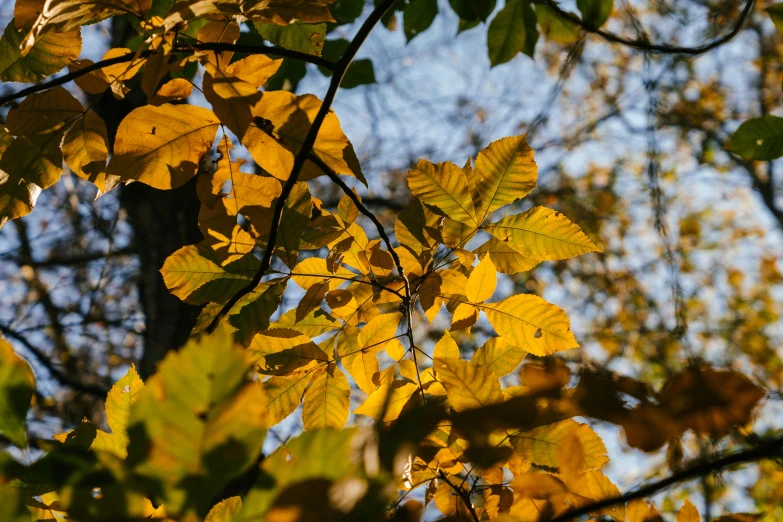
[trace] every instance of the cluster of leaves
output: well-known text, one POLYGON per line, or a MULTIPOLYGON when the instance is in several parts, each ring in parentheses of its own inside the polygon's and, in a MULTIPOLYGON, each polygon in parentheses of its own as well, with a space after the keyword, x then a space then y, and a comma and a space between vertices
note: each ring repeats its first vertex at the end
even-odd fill
MULTIPOLYGON (((395 220, 393 240, 340 176, 366 183, 358 159, 335 114, 314 95, 262 89, 285 64, 266 55, 305 58, 326 55, 325 24, 338 23, 327 0, 185 1, 173 4, 20 0, 3 37, 0 80, 38 82, 67 66, 80 89, 92 95, 126 96, 133 80, 149 102, 122 119, 109 155, 109 137, 102 119, 60 84, 30 95, 8 113, 0 159, 0 224, 30 213, 39 193, 60 178, 63 163, 104 192, 134 180, 160 189, 175 189, 197 176, 203 242, 175 252, 160 270, 173 295, 204 307, 189 345, 168 355, 145 385, 132 367, 113 387, 106 400, 107 433, 88 422, 38 445, 46 453, 32 464, 21 464, 8 453, 0 455, 0 514, 8 521, 68 517, 79 521, 151 518, 181 520, 417 520, 430 500, 450 519, 545 521, 585 508, 585 515, 637 522, 656 520, 657 510, 643 501, 589 508, 621 493, 600 470, 608 462, 605 446, 591 427, 571 419, 578 416, 620 425, 630 445, 649 452, 678 440, 687 430, 719 437, 748 422, 764 391, 739 373, 696 365, 671 377, 659 393, 632 379, 584 369, 577 380, 555 353, 579 347, 564 311, 534 294, 518 294, 495 301, 499 274, 518 274, 546 261, 559 261, 600 249, 561 212, 538 206, 519 213, 509 206, 535 189, 538 169, 523 135, 496 140, 462 166, 420 160, 406 178, 413 198, 395 220), (100 64, 78 59, 81 26, 119 14, 133 17, 144 42, 138 49, 110 49, 100 64), (265 433, 300 408, 305 433, 263 456, 265 433), (455 338, 474 329, 482 313, 495 333, 466 361, 455 338), (334 212, 312 195, 308 181, 325 175, 346 193, 334 212), (200 89, 212 109, 180 103, 194 87, 185 71, 193 63, 204 71, 200 89), (431 351, 417 340, 417 330, 447 315, 451 323, 431 351), (260 47, 240 57, 241 21, 279 48, 260 47), (242 145, 258 167, 257 173, 243 172, 233 147, 242 145), (281 300, 292 280, 301 290, 297 306, 284 311, 281 300), (397 499, 421 488, 425 502, 397 499), (203 161, 218 140, 215 168, 203 161), (352 383, 362 398, 351 411, 352 383), (504 386, 515 372, 521 384, 504 386)), ((533 48, 536 21, 553 35, 561 30, 543 4, 509 0, 489 24, 490 55, 495 65, 533 48)), ((29 445, 25 422, 35 386, 30 368, 0 340, 0 434, 19 449, 29 445)), ((312 60, 335 73, 335 87, 352 70, 361 79, 362 67, 348 43, 337 61, 312 60)), ((416 0, 405 5, 406 32, 411 39, 420 30, 436 3, 416 0)), ((612 2, 578 2, 586 24, 597 27, 607 21, 612 2)), ((450 3, 467 24, 485 20, 492 12, 465 1, 450 3)), ((695 507, 686 503, 677 520, 699 520, 695 507)), ((349 12, 363 3, 339 2, 349 12)))

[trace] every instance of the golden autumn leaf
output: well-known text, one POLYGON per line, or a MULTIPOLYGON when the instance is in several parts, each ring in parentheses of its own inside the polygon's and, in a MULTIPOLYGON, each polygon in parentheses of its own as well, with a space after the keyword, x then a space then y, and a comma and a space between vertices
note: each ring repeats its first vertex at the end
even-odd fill
POLYGON ((381 351, 387 342, 393 339, 396 332, 402 316, 401 313, 396 313, 383 314, 376 317, 369 321, 360 331, 358 337, 358 345, 360 349, 367 350, 376 353, 381 351))
POLYGON ((515 250, 507 243, 497 238, 493 237, 473 251, 477 254, 488 254, 491 258, 498 272, 506 274, 514 274, 530 270, 539 264, 542 260, 537 258, 529 257, 519 253, 515 250))
POLYGON ((267 400, 266 407, 268 419, 268 427, 271 427, 281 422, 297 409, 302 399, 306 388, 312 375, 304 373, 285 376, 274 376, 263 382, 262 385, 267 400))
POLYGON ((342 428, 345 424, 349 415, 350 397, 350 385, 344 374, 335 363, 331 363, 313 373, 309 386, 305 392, 303 405, 302 418, 305 429, 310 430, 321 428, 342 428))
POLYGON ((534 355, 539 356, 549 355, 559 351, 580 347, 570 329, 570 322, 566 314, 559 308, 534 295, 523 294, 513 296, 498 303, 482 305, 482 309, 497 332, 508 342, 517 346, 534 355))
POLYGON ((28 83, 40 82, 44 78, 61 70, 72 61, 78 58, 82 42, 79 28, 75 29, 26 39, 24 33, 17 29, 14 20, 10 20, 0 41, 0 80, 8 82, 12 81, 28 83), (22 54, 21 47, 24 42, 27 50, 22 54))
POLYGON ((115 178, 106 175, 106 164, 108 157, 108 141, 106 125, 100 117, 90 109, 83 117, 78 119, 66 133, 63 140, 62 147, 63 156, 66 163, 76 175, 95 184, 101 194, 116 184, 115 178))
POLYGON ((463 411, 501 402, 503 398, 497 377, 486 368, 460 359, 445 358, 433 360, 437 380, 446 388, 449 402, 456 411, 463 411))
POLYGON ((112 452, 121 458, 125 458, 127 454, 128 436, 127 431, 131 408, 144 388, 144 384, 133 365, 127 373, 113 385, 107 396, 105 404, 107 420, 111 433, 107 433, 100 430, 96 431, 96 436, 92 444, 91 448, 99 450, 112 452))
POLYGON ((465 290, 465 295, 471 303, 482 303, 491 297, 494 292, 497 285, 497 272, 490 256, 484 256, 479 263, 473 270, 469 276, 465 290))
POLYGON ((487 225, 483 228, 499 239, 504 242, 511 248, 526 257, 544 260, 560 260, 599 250, 591 240, 574 224, 559 212, 543 207, 535 207, 523 213, 506 217, 496 223, 487 225))
POLYGON ((420 160, 415 169, 411 170, 408 175, 408 183, 412 193, 435 212, 470 227, 477 228, 480 224, 476 216, 474 205, 470 192, 467 177, 461 168, 451 162, 433 164, 425 160, 420 160))
POLYGON ((684 504, 679 510, 676 515, 676 522, 701 522, 701 517, 697 509, 690 501, 686 499, 684 504))
POLYGON ((72 123, 85 114, 82 104, 70 93, 62 87, 56 86, 51 89, 28 96, 18 106, 11 109, 8 113, 5 124, 9 131, 16 136, 31 136, 65 131, 72 123))
POLYGON ((329 358, 326 353, 307 336, 293 330, 283 329, 270 329, 255 335, 247 349, 248 357, 257 364, 257 371, 262 374, 280 376, 298 373, 309 373, 329 362, 329 358))
POLYGON ((391 422, 397 419, 406 408, 414 406, 418 403, 419 390, 417 385, 403 380, 396 380, 392 382, 385 382, 381 379, 381 383, 379 387, 369 395, 365 401, 353 412, 354 414, 363 415, 376 419, 380 418, 385 422, 391 422))
POLYGON ((534 161, 534 152, 527 144, 525 136, 517 136, 504 138, 493 142, 479 153, 476 160, 471 179, 476 179, 471 184, 472 192, 479 223, 483 222, 489 214, 502 207, 524 197, 531 192, 536 185, 537 175, 537 167, 534 161))
POLYGON ((146 106, 133 110, 120 124, 114 146, 113 156, 109 163, 108 173, 124 180, 135 180, 160 189, 169 189, 181 186, 196 174, 202 157, 208 152, 214 141, 219 123, 217 117, 209 110, 194 106, 165 104, 159 107, 146 106))
POLYGON ((193 90, 193 83, 183 78, 176 78, 167 82, 160 87, 155 94, 148 102, 152 105, 160 105, 172 101, 185 99, 189 97, 193 90))
POLYGON ((329 289, 333 290, 349 280, 355 277, 354 273, 344 268, 340 267, 334 272, 329 270, 325 259, 315 257, 311 257, 301 261, 291 270, 292 278, 302 289, 307 290, 320 283, 327 282, 329 289))
POLYGON ((470 362, 489 368, 497 377, 502 377, 511 373, 518 367, 526 355, 526 352, 520 348, 508 342, 501 337, 492 337, 485 342, 484 345, 477 349, 470 362))
MULTIPOLYGON (((299 151, 314 118, 321 106, 321 100, 310 94, 299 96, 283 91, 275 91, 262 94, 261 100, 252 107, 252 123, 247 129, 242 141, 258 164, 271 175, 282 180, 287 179, 291 173, 295 156, 299 151)), ((339 174, 352 176, 367 184, 353 148, 341 128, 338 118, 333 112, 329 112, 324 121, 313 148, 313 153, 334 171, 339 174)), ((298 180, 306 181, 322 175, 321 169, 307 159, 298 180)))
POLYGON ((458 346, 451 336, 448 331, 444 331, 443 335, 439 341, 436 344, 434 348, 433 357, 442 359, 446 358, 455 359, 459 359, 460 355, 459 347, 458 346))

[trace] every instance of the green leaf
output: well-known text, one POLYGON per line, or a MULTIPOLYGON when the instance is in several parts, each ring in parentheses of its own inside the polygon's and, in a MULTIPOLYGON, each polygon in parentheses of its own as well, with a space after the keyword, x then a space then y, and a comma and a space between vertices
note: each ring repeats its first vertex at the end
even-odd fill
POLYGON ((535 26, 536 22, 535 13, 527 0, 508 0, 504 7, 491 22, 488 31, 488 49, 491 66, 495 66, 508 62, 520 52, 524 52, 532 57, 538 35, 535 26))
POLYGON ((35 388, 35 381, 33 373, 29 365, 15 353, 9 342, 0 337, 0 435, 6 438, 19 448, 25 448, 27 444, 27 436, 25 424, 27 414, 35 388))
POLYGON ((361 15, 365 5, 365 0, 337 0, 330 5, 330 11, 338 26, 347 24, 353 22, 361 15))
POLYGON ((37 38, 23 57, 20 50, 24 35, 16 27, 13 18, 7 26, 0 42, 0 80, 8 82, 12 81, 28 83, 36 83, 59 71, 78 58, 82 42, 79 29, 69 31, 61 33, 49 33, 37 38))
POLYGON ((741 124, 725 145, 728 150, 746 159, 765 161, 769 161, 783 156, 783 118, 771 115, 750 119, 741 124))
POLYGON ((158 373, 150 379, 131 409, 128 432, 130 439, 127 462, 136 472, 157 484, 162 493, 159 498, 166 506, 166 514, 196 513, 204 517, 212 505, 212 501, 231 479, 239 475, 254 462, 261 450, 267 423, 264 392, 260 384, 248 379, 249 364, 233 343, 226 329, 219 329, 214 335, 191 341, 178 352, 170 352, 160 364, 158 373))
POLYGON ((608 19, 611 14, 613 7, 613 0, 577 0, 577 7, 582 15, 582 19, 584 23, 593 28, 600 28, 608 19))
POLYGON ((537 20, 542 32, 547 39, 557 43, 566 45, 575 43, 581 36, 581 27, 555 13, 552 8, 545 4, 536 4, 535 9, 537 20))
POLYGON ((448 0, 452 8, 462 20, 469 21, 486 21, 489 16, 495 8, 496 0, 485 0, 481 1, 469 0, 448 0))
POLYGON ((273 44, 283 48, 317 56, 321 55, 323 50, 326 32, 326 23, 317 24, 295 23, 287 26, 283 26, 276 24, 271 24, 253 23, 254 27, 262 37, 273 44))
POLYGON ((238 518, 242 508, 242 498, 234 496, 224 500, 219 503, 212 508, 207 515, 204 522, 231 522, 238 518))
POLYGON ((355 446, 352 442, 358 433, 356 429, 323 429, 308 431, 288 441, 271 455, 265 459, 262 465, 262 476, 243 500, 243 508, 239 520, 265 520, 265 515, 279 493, 289 486, 307 481, 311 483, 318 479, 333 481, 347 479, 359 473, 362 459, 355 458, 355 446))
MULTIPOLYGON (((362 85, 376 83, 374 68, 371 59, 358 59, 353 61, 346 72, 341 84, 342 88, 350 89, 362 85)), ((323 52, 323 57, 333 62, 337 62, 339 60, 349 44, 348 40, 342 39, 334 39, 325 41, 323 52)), ((334 73, 327 69, 320 67, 318 68, 325 76, 330 77, 334 73)))
POLYGON ((430 27, 438 12, 438 4, 437 0, 414 0, 405 7, 404 16, 404 32, 408 43, 416 36, 430 27))

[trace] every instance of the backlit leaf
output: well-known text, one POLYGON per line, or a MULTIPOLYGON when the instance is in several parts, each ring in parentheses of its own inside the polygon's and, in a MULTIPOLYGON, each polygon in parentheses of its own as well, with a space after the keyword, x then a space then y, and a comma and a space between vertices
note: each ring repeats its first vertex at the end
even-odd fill
POLYGON ((489 214, 504 206, 524 197, 531 192, 536 185, 538 170, 534 160, 534 152, 527 144, 525 136, 520 136, 504 138, 493 142, 478 154, 473 172, 476 178, 474 185, 475 189, 473 196, 476 205, 479 222, 483 222, 489 214))
MULTIPOLYGON (((283 91, 265 92, 261 99, 252 109, 253 122, 247 129, 242 141, 248 149, 255 160, 262 168, 278 179, 284 180, 288 178, 292 170, 295 154, 299 151, 314 118, 321 106, 321 100, 310 94, 299 96, 283 91)), ((338 174, 353 176, 366 183, 353 148, 341 128, 336 115, 331 111, 325 119, 314 145, 313 152, 333 170, 338 174)), ((317 166, 308 160, 303 167, 299 180, 306 181, 324 174, 317 166)))
POLYGON ((484 345, 476 350, 471 360, 474 363, 488 368, 498 377, 502 377, 511 373, 517 368, 524 358, 526 354, 524 350, 510 343, 501 337, 492 337, 486 341, 484 345))
POLYGON ((27 434, 25 424, 27 413, 30 406, 35 388, 35 380, 30 365, 15 353, 10 343, 0 336, 0 435, 6 438, 19 448, 25 448, 27 444, 27 434))
POLYGON ((0 80, 8 82, 14 81, 28 83, 39 82, 48 76, 60 71, 72 61, 78 58, 82 43, 79 29, 58 33, 50 33, 34 39, 23 57, 20 48, 23 42, 24 34, 16 28, 14 20, 10 20, 0 41, 0 80))
POLYGON ((460 355, 459 347, 458 346, 451 336, 448 331, 444 331, 443 335, 439 341, 435 344, 433 356, 435 358, 443 358, 458 359, 460 355))
POLYGON ((268 418, 268 426, 271 427, 281 422, 292 413, 296 410, 302 399, 306 388, 311 378, 311 374, 295 374, 287 376, 280 376, 272 377, 262 383, 262 387, 265 393, 267 402, 266 406, 268 418))
POLYGON ((772 115, 766 115, 762 117, 750 119, 741 124, 725 145, 728 150, 746 159, 769 161, 783 156, 783 118, 772 115))
POLYGON ((559 212, 543 207, 535 207, 525 212, 504 218, 496 223, 487 225, 485 229, 510 247, 526 257, 548 260, 560 260, 599 250, 589 238, 574 224, 559 212))
POLYGON ((342 428, 347 420, 349 414, 350 398, 350 385, 343 372, 332 362, 326 367, 316 371, 313 375, 310 384, 305 393, 302 414, 302 418, 305 429, 310 430, 321 428, 342 428))
POLYGON ((676 522, 701 522, 701 517, 697 509, 690 501, 686 499, 683 505, 677 513, 676 518, 676 522))
POLYGON ((109 391, 105 404, 107 421, 112 433, 108 433, 98 430, 95 439, 92 444, 91 448, 99 450, 112 452, 121 458, 125 458, 127 454, 128 436, 127 431, 131 408, 144 388, 144 384, 133 366, 131 366, 126 375, 119 379, 109 391))
POLYGON ((65 135, 62 145, 62 150, 65 162, 76 175, 95 184, 100 192, 105 192, 107 187, 106 162, 108 158, 108 142, 106 125, 103 121, 95 112, 88 110, 82 118, 78 119, 65 135))
POLYGON ((395 334, 401 319, 401 313, 391 313, 377 316, 366 324, 360 331, 358 338, 358 344, 361 349, 365 350, 369 350, 376 353, 382 350, 384 345, 393 338, 395 334))
POLYGON ((262 37, 275 45, 288 49, 313 55, 320 56, 322 52, 326 33, 326 24, 322 23, 317 24, 297 23, 287 25, 255 23, 254 27, 262 37))
POLYGON ((467 178, 462 169, 452 163, 433 164, 425 160, 420 160, 416 168, 410 171, 408 175, 408 183, 413 194, 436 212, 464 224, 475 227, 479 224, 471 197, 467 178))
POLYGON ((168 516, 183 512, 194 512, 205 516, 212 506, 212 500, 230 480, 240 474, 253 463, 261 450, 266 426, 266 399, 261 385, 248 379, 248 363, 233 345, 224 328, 211 336, 190 342, 178 352, 171 352, 160 364, 158 373, 150 380, 131 408, 128 431, 130 438, 127 462, 141 475, 159 481, 163 489, 160 499, 165 503, 168 516))
POLYGON ((482 303, 493 295, 497 284, 497 275, 495 267, 489 255, 483 257, 479 263, 472 271, 468 279, 465 291, 465 295, 471 303, 482 303))
POLYGON ((534 355, 539 356, 549 355, 558 351, 580 347, 570 329, 570 322, 566 314, 559 308, 534 295, 523 294, 513 296, 498 303, 483 305, 483 309, 492 325, 501 337, 504 337, 506 341, 517 346, 534 355))
POLYGON ((158 107, 148 105, 134 110, 120 123, 114 145, 114 154, 109 163, 108 172, 125 180, 135 180, 160 189, 169 189, 181 186, 196 174, 201 159, 210 149, 214 141, 219 123, 217 117, 209 110, 195 106, 165 104, 158 107))
POLYGON ((578 423, 569 419, 546 425, 530 431, 520 433, 512 437, 511 441, 516 451, 536 465, 554 469, 558 467, 558 458, 562 446, 570 436, 576 436, 582 449, 585 469, 601 469, 608 460, 606 448, 599 436, 588 425, 578 423))
POLYGON ((456 411, 463 411, 501 402, 503 399, 498 378, 488 369, 460 359, 434 359, 433 363, 438 381, 440 381, 446 389, 450 403, 456 411))

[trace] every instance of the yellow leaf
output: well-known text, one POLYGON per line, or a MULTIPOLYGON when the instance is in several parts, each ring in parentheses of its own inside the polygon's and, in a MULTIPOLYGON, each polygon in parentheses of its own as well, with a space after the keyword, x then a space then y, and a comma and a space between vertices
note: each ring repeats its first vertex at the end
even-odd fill
POLYGON ((700 522, 701 518, 698 510, 690 501, 686 499, 683 505, 677 513, 676 518, 676 522, 700 522))
POLYGON ((533 268, 541 262, 540 259, 524 256, 509 246, 510 245, 494 237, 473 251, 477 254, 488 254, 492 259, 497 271, 506 274, 514 274, 527 271, 533 268))
POLYGON ((497 377, 486 368, 460 359, 436 359, 433 362, 437 378, 446 389, 449 401, 453 408, 457 411, 463 411, 501 402, 503 397, 497 377))
POLYGON ((588 470, 599 469, 609 461, 606 448, 600 438, 588 425, 579 423, 570 419, 546 425, 526 432, 519 433, 510 438, 515 451, 537 466, 555 468, 559 466, 561 449, 570 437, 578 439, 583 456, 584 468, 588 470))
POLYGON ((585 452, 578 435, 572 431, 566 435, 557 453, 557 460, 559 473, 565 476, 566 482, 579 474, 584 470, 585 464, 585 452))
POLYGON ((210 510, 205 519, 204 522, 231 522, 240 517, 242 505, 241 497, 235 496, 226 499, 217 504, 210 510))
POLYGON ((187 98, 191 95, 193 88, 193 84, 189 81, 183 78, 175 78, 162 85, 148 102, 152 105, 161 105, 168 102, 187 98))
POLYGON ((306 430, 311 430, 321 428, 342 428, 347 420, 349 414, 350 396, 350 386, 348 380, 335 363, 331 363, 325 368, 320 369, 315 372, 305 393, 302 414, 303 425, 306 430))
POLYGON ((509 374, 515 370, 525 357, 526 352, 520 348, 508 342, 501 337, 494 337, 487 340, 483 346, 476 350, 471 360, 474 363, 488 368, 498 377, 502 377, 509 374))
POLYGON ((473 197, 478 211, 479 223, 483 222, 489 214, 502 207, 524 197, 531 192, 536 185, 537 175, 537 167, 534 161, 534 151, 528 146, 524 135, 520 136, 503 138, 492 143, 478 154, 473 172, 475 189, 473 197))
POLYGON ((43 35, 25 41, 26 51, 23 56, 21 49, 24 37, 22 33, 16 28, 14 20, 10 20, 0 41, 0 80, 7 82, 15 82, 34 83, 39 82, 48 76, 59 71, 72 61, 77 59, 81 49, 82 40, 79 29, 43 35))
POLYGON ((283 314, 277 321, 270 325, 271 328, 289 328, 300 332, 312 338, 335 330, 340 328, 340 323, 326 311, 322 309, 318 309, 309 313, 303 318, 296 318, 296 310, 291 310, 283 314))
POLYGON ((126 375, 116 382, 109 392, 105 404, 107 422, 111 430, 110 434, 98 431, 91 447, 96 450, 109 451, 124 459, 127 455, 128 436, 127 431, 131 408, 144 388, 144 384, 133 366, 131 366, 126 375))
POLYGON ((27 432, 25 424, 26 418, 35 390, 35 379, 32 370, 26 361, 17 355, 9 342, 0 336, 0 434, 9 440, 21 450, 27 447, 27 432))
POLYGON ((378 388, 380 372, 378 360, 375 353, 360 351, 355 355, 343 360, 343 364, 349 372, 360 389, 369 395, 378 388), (349 361, 347 365, 345 361, 349 361))
POLYGON ((320 282, 307 289, 296 308, 296 320, 303 320, 309 313, 319 308, 329 290, 329 282, 320 282))
MULTIPOLYGON (((26 44, 35 37, 55 33, 60 34, 66 31, 77 29, 81 26, 100 21, 115 15, 130 15, 142 20, 152 5, 152 0, 136 0, 132 1, 118 0, 50 0, 32 8, 37 12, 45 14, 36 17, 25 43, 26 44)), ((24 17, 29 21, 33 16, 27 12, 24 17)), ((21 27, 25 25, 29 28, 30 24, 17 24, 21 27)))
MULTIPOLYGON (((589 499, 594 502, 611 498, 616 498, 620 496, 620 491, 604 474, 599 471, 592 470, 585 472, 579 476, 566 481, 571 491, 582 497, 589 499)), ((602 515, 613 519, 618 522, 625 522, 626 518, 626 508, 622 505, 615 505, 593 512, 594 516, 602 515)))
POLYGON ((467 303, 459 303, 455 309, 452 318, 452 322, 450 330, 454 331, 459 330, 466 330, 469 332, 471 327, 475 324, 478 319, 479 313, 479 309, 474 305, 467 303))
POLYGON ((193 106, 165 104, 159 107, 146 106, 135 109, 120 123, 114 147, 114 154, 108 166, 108 172, 125 180, 136 180, 158 189, 171 189, 181 186, 196 174, 201 158, 211 149, 219 123, 215 115, 207 109, 193 106))
POLYGON ((641 499, 630 501, 626 508, 626 512, 627 522, 662 522, 663 520, 659 515, 657 510, 654 505, 650 505, 645 501, 641 499))
POLYGON ((257 364, 259 373, 278 376, 287 374, 308 372, 328 362, 329 358, 310 338, 294 330, 280 329, 272 329, 256 334, 247 349, 249 357, 257 364))
MULTIPOLYGON (((198 42, 221 43, 228 43, 232 44, 236 42, 240 35, 240 28, 238 24, 232 20, 221 20, 208 20, 206 24, 199 29, 197 36, 198 42)), ((217 68, 223 68, 229 65, 234 54, 232 51, 214 52, 209 51, 204 54, 203 61, 217 68)))
POLYGON ((462 273, 452 269, 446 269, 428 274, 425 280, 420 284, 419 291, 420 303, 428 319, 432 321, 439 311, 443 302, 443 298, 455 295, 464 295, 467 279, 462 273))
POLYGON ((407 353, 407 349, 403 347, 401 342, 397 339, 393 339, 386 344, 384 348, 387 353, 390 357, 396 361, 399 361, 403 359, 407 353))
POLYGON ((559 212, 543 207, 535 207, 527 211, 517 215, 507 217, 494 224, 486 225, 485 229, 513 249, 526 257, 544 260, 560 260, 599 250, 589 238, 574 224, 559 212))
POLYGON ((327 282, 330 289, 334 290, 349 279, 357 277, 354 273, 344 268, 340 267, 334 272, 329 271, 327 267, 326 260, 322 258, 313 257, 302 260, 291 270, 292 278, 302 289, 307 290, 319 283, 323 282, 327 282))
POLYGON ((381 351, 386 343, 392 339, 396 332, 402 316, 400 313, 381 314, 370 321, 360 330, 358 338, 358 345, 363 350, 368 350, 374 353, 381 351))
POLYGON ((296 410, 302 399, 306 388, 311 376, 310 374, 295 374, 288 376, 282 376, 272 377, 262 383, 262 387, 265 393, 267 400, 266 409, 268 418, 267 423, 269 428, 281 422, 292 413, 296 410))
POLYGON ((433 357, 438 358, 445 358, 458 359, 460 355, 459 347, 458 346, 451 336, 448 331, 444 331, 443 335, 439 341, 435 344, 433 357))
POLYGON ((495 267, 489 255, 486 255, 473 270, 469 276, 465 290, 466 296, 471 303, 481 303, 490 298, 494 292, 497 284, 497 275, 495 267))
MULTIPOLYGON (((0 159, 0 185, 5 192, 7 183, 9 189, 14 184, 32 183, 42 190, 48 188, 58 180, 62 174, 62 153, 60 147, 63 134, 58 132, 29 137, 19 136, 10 143, 0 159)), ((36 192, 31 202, 35 204, 36 192)), ((33 196, 33 190, 29 193, 33 196)))
POLYGON ((520 347, 533 355, 540 356, 548 355, 563 350, 580 347, 570 329, 570 322, 566 314, 559 308, 534 295, 522 294, 513 296, 498 303, 483 305, 483 309, 495 330, 510 343, 520 347))
MULTIPOLYGON (((266 92, 252 109, 253 122, 247 129, 242 141, 258 164, 271 175, 282 180, 287 180, 291 173, 295 156, 299 151, 304 140, 321 105, 321 100, 310 94, 299 96, 283 91, 266 92)), ((333 112, 328 112, 314 145, 313 152, 337 174, 353 176, 366 184, 363 174, 353 148, 341 128, 338 118, 333 112)), ((305 164, 298 179, 303 182, 322 175, 322 170, 309 160, 305 164)))
MULTIPOLYGON (((110 65, 101 69, 111 83, 116 82, 123 82, 132 79, 146 63, 146 59, 141 57, 135 57, 127 62, 110 65)), ((130 54, 132 51, 127 48, 112 48, 105 53, 102 60, 106 60, 130 54)))
POLYGON ((33 136, 37 134, 43 134, 63 131, 73 122, 84 115, 84 110, 80 102, 75 99, 72 94, 59 85, 46 91, 30 95, 16 107, 12 108, 8 113, 6 124, 9 131, 16 136, 33 136))
MULTIPOLYGON (((76 175, 95 184, 101 194, 107 191, 106 163, 108 156, 108 142, 106 125, 100 117, 89 109, 66 133, 62 145, 62 150, 65 162, 76 175)), ((109 179, 109 186, 113 185, 109 179)))
POLYGON ((396 420, 407 405, 415 405, 419 393, 417 385, 406 381, 397 380, 390 383, 384 383, 377 389, 368 396, 364 403, 357 408, 353 413, 366 416, 377 419, 383 415, 382 421, 389 422, 396 420))
POLYGON ((258 90, 279 68, 283 60, 274 60, 264 55, 252 55, 220 68, 214 65, 208 64, 203 83, 203 90, 205 98, 209 101, 220 120, 241 139, 245 138, 245 134, 253 119, 253 108, 261 99, 262 93, 258 90))
POLYGON ((437 164, 433 164, 425 160, 419 160, 417 167, 408 173, 408 184, 413 194, 436 212, 458 222, 474 227, 479 225, 469 189, 467 177, 461 168, 449 162, 437 164))
POLYGON ((418 384, 417 368, 416 364, 413 360, 409 359, 403 359, 398 361, 398 368, 401 376, 409 380, 414 383, 418 384))

